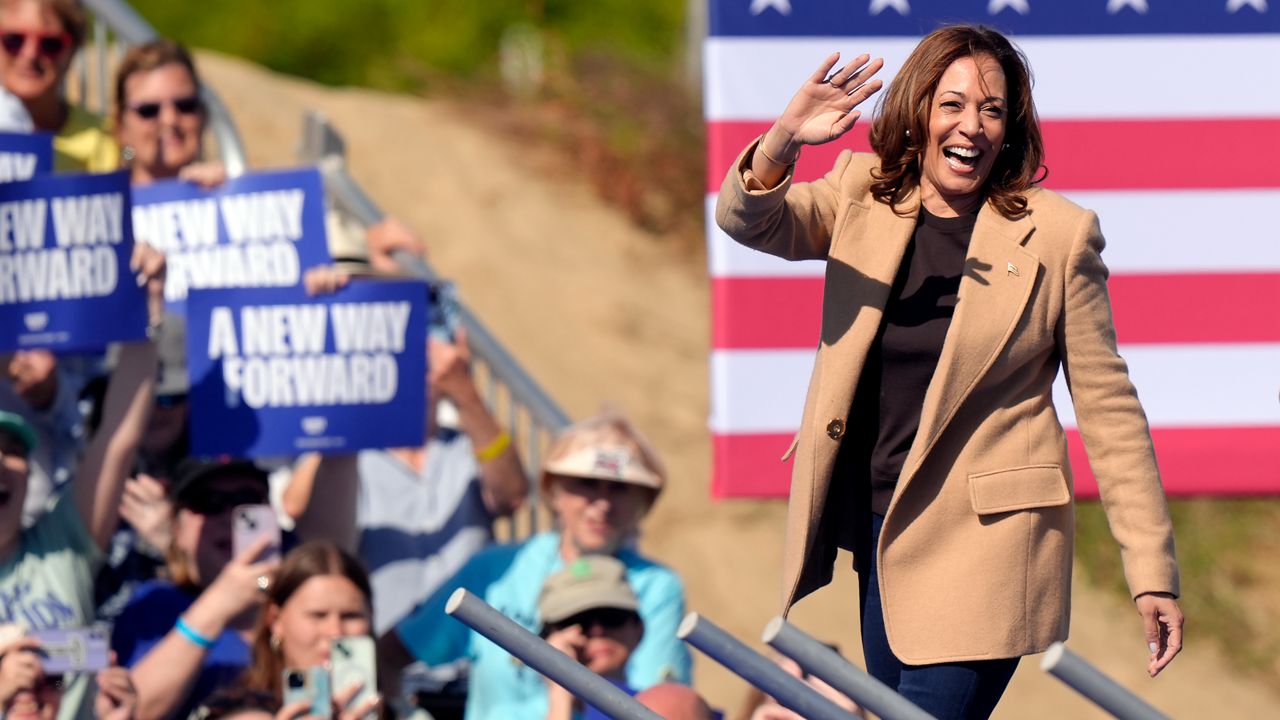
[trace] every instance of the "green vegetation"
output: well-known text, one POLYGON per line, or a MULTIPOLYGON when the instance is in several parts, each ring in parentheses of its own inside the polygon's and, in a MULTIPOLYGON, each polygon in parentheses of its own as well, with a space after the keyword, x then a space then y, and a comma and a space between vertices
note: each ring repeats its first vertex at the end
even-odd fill
POLYGON ((395 91, 444 95, 486 107, 476 118, 526 141, 556 144, 607 200, 621 207, 640 225, 658 233, 680 237, 686 248, 700 250, 703 181, 702 126, 696 90, 684 83, 686 0, 485 0, 363 0, 356 2, 301 0, 222 0, 194 5, 163 0, 135 0, 134 5, 162 34, 194 47, 207 48, 243 57, 278 71, 330 84, 350 84, 395 91), (532 36, 543 69, 541 86, 507 93, 500 81, 503 36, 532 36))
MULTIPOLYGON (((1196 644, 1211 638, 1221 646, 1226 657, 1243 671, 1261 678, 1275 687, 1280 687, 1280 631, 1275 622, 1280 615, 1280 531, 1280 504, 1273 500, 1221 500, 1198 499, 1171 502, 1183 591, 1181 603, 1188 620, 1188 643, 1196 644)), ((1091 581, 1123 598, 1128 597, 1117 547, 1111 537, 1100 503, 1084 503, 1078 507, 1076 548, 1079 565, 1091 581)))

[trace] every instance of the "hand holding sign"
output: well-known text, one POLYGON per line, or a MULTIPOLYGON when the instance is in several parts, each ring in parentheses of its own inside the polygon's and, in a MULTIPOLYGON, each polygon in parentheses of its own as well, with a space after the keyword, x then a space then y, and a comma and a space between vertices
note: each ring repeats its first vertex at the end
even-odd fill
POLYGON ((147 244, 140 242, 135 244, 130 262, 130 269, 136 273, 137 284, 146 288, 149 326, 156 327, 164 315, 164 286, 167 263, 165 256, 147 244))
POLYGON ((471 353, 468 345, 465 328, 459 326, 454 344, 433 337, 428 340, 428 382, 432 396, 441 396, 457 402, 474 391, 474 384, 470 371, 471 353))

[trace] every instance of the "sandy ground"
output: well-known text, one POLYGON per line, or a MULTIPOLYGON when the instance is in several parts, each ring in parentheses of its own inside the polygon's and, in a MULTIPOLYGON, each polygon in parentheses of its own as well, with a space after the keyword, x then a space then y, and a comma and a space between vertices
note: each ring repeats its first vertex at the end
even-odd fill
MULTIPOLYGON (((464 299, 574 418, 585 416, 606 401, 623 409, 649 434, 668 462, 673 480, 644 528, 643 549, 678 570, 686 580, 689 605, 753 645, 776 610, 784 508, 782 502, 714 502, 709 495, 710 446, 706 425, 708 410, 709 289, 704 266, 669 250, 597 199, 586 185, 564 171, 542 149, 523 146, 473 120, 486 110, 356 89, 336 90, 269 73, 241 61, 206 53, 199 56, 202 72, 228 103, 244 135, 253 167, 291 166, 306 107, 323 111, 346 136, 352 173, 385 210, 405 220, 429 241, 431 262, 457 282, 464 299)), ((1226 669, 1218 653, 1198 640, 1191 617, 1190 647, 1159 680, 1147 680, 1141 625, 1130 605, 1077 583, 1070 646, 1173 717, 1240 718, 1274 716, 1280 696, 1226 669)), ((1038 669, 1038 658, 1025 659, 995 717, 1087 718, 1108 717, 1038 669)), ((855 620, 856 583, 845 556, 836 583, 802 603, 793 616, 800 626, 859 657, 855 620)), ((698 659, 696 685, 717 706, 736 709, 746 688, 740 680, 706 658, 698 659)))

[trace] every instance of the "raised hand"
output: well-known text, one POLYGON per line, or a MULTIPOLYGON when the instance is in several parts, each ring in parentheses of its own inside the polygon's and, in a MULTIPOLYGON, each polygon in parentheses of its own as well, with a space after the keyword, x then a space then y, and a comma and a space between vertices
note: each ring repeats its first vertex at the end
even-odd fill
POLYGON ((164 314, 164 286, 166 274, 166 261, 163 253, 144 242, 135 242, 130 263, 131 270, 137 274, 136 279, 139 286, 145 286, 147 290, 147 297, 149 320, 152 325, 158 325, 164 314))
POLYGON ((428 338, 428 384, 431 395, 439 395, 456 401, 474 388, 470 370, 470 351, 467 341, 467 336, 464 328, 459 328, 453 343, 432 338, 428 338))
POLYGON ((34 689, 42 674, 41 664, 37 652, 40 644, 34 637, 25 636, 15 638, 3 644, 4 653, 0 655, 0 705, 6 704, 21 691, 34 689))
MULTIPOLYGON (((797 152, 800 145, 817 145, 835 140, 850 130, 862 113, 854 109, 882 87, 882 80, 871 78, 883 67, 883 59, 872 60, 868 54, 862 54, 849 63, 832 72, 840 57, 839 53, 834 53, 825 59, 815 72, 800 87, 774 126, 797 152)), ((785 161, 793 159, 792 155, 773 159, 785 161)))
POLYGON ((135 478, 126 479, 119 510, 120 516, 132 526, 143 541, 162 554, 168 550, 171 538, 172 507, 163 484, 151 476, 139 473, 135 478))
POLYGON ((128 669, 116 666, 113 652, 111 666, 97 673, 96 677, 97 691, 94 702, 94 709, 97 720, 133 720, 137 705, 137 692, 128 669))

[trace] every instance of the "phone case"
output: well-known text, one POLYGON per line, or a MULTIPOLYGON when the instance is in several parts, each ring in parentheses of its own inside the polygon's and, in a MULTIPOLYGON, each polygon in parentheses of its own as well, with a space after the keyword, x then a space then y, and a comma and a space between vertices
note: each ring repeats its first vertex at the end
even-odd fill
POLYGON ((88 627, 84 628, 45 630, 32 632, 31 636, 41 642, 39 651, 43 672, 48 675, 81 672, 96 672, 108 667, 109 653, 108 630, 104 627, 88 627))
POLYGON ((332 716, 332 705, 329 676, 325 668, 317 666, 305 669, 287 668, 282 672, 283 706, 304 700, 312 703, 308 715, 327 718, 332 716))
POLYGON ((331 685, 335 693, 340 693, 357 681, 362 684, 361 689, 353 699, 347 704, 347 708, 356 707, 377 693, 376 662, 374 640, 367 636, 349 636, 335 639, 331 647, 331 685))
POLYGON ((233 553, 237 556, 263 536, 271 538, 271 544, 254 560, 257 562, 281 557, 281 534, 275 513, 269 504, 240 505, 233 509, 233 553))

